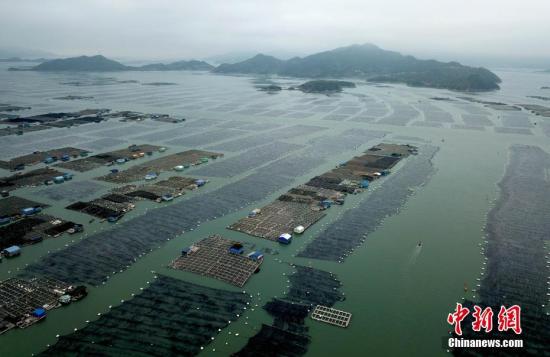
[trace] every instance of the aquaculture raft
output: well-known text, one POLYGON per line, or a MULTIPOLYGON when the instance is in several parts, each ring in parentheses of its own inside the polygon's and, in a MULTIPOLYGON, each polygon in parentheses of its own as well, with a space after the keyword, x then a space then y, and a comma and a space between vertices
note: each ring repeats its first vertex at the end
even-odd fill
POLYGON ((49 163, 56 161, 60 159, 66 160, 66 158, 78 157, 82 153, 88 153, 88 151, 76 148, 70 147, 65 147, 61 148, 44 151, 36 151, 31 154, 20 156, 12 159, 8 161, 4 161, 0 160, 0 168, 11 170, 23 168, 27 165, 34 165, 44 161, 44 162, 49 163))
POLYGON ((109 163, 115 162, 118 160, 124 160, 121 162, 127 162, 125 161, 143 157, 146 152, 152 152, 161 148, 159 146, 144 144, 142 145, 131 145, 127 148, 102 153, 67 162, 62 162, 54 166, 56 166, 80 172, 85 172, 105 165, 109 163))
POLYGON ((175 165, 199 165, 207 162, 201 159, 205 158, 217 158, 224 155, 220 153, 198 150, 188 150, 185 151, 169 155, 145 162, 141 164, 133 166, 128 169, 109 174, 96 178, 96 179, 109 182, 118 183, 127 183, 143 179, 144 176, 151 172, 160 173, 168 170, 172 170, 175 165))
POLYGON ((261 213, 251 217, 247 217, 242 219, 227 228, 243 232, 250 235, 275 241, 277 240, 281 233, 288 232, 292 232, 294 228, 300 225, 306 229, 320 219, 325 216, 324 212, 312 210, 309 204, 297 202, 289 202, 277 200, 261 209, 261 213))
POLYGON ((46 315, 44 311, 59 307, 58 298, 61 295, 71 290, 71 286, 64 282, 48 278, 34 278, 30 280, 26 280, 15 278, 11 278, 0 282, 0 334, 14 327, 24 328, 29 326, 38 321, 46 315), (33 315, 37 309, 42 309, 39 314, 33 315))
POLYGON ((172 262, 171 267, 175 269, 188 271, 218 279, 237 286, 242 287, 254 272, 258 269, 262 262, 262 259, 255 259, 244 256, 232 249, 238 242, 225 239, 218 235, 214 235, 200 241, 184 251, 181 257, 172 262))
POLYGON ((397 164, 401 159, 417 153, 417 148, 409 145, 391 144, 382 143, 372 147, 364 154, 341 164, 336 168, 313 178, 305 184, 293 188, 281 196, 275 201, 262 208, 259 213, 252 212, 249 216, 241 219, 227 228, 261 238, 277 241, 278 237, 283 233, 291 232, 295 230, 302 233, 326 215, 323 211, 330 208, 332 204, 343 204, 346 193, 358 193, 369 186, 369 182, 390 174, 389 170, 397 164))
POLYGON ((347 312, 324 306, 318 305, 312 313, 311 316, 312 319, 330 324, 341 327, 348 327, 351 319, 352 314, 347 312))

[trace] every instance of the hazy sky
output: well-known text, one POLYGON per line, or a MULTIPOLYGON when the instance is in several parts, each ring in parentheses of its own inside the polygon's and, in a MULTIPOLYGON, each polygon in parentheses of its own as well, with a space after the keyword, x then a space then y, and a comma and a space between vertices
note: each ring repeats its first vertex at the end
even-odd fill
POLYGON ((550 0, 341 0, 272 0, 111 0, 0 0, 0 47, 14 46, 41 49, 65 56, 100 53, 110 57, 147 59, 200 58, 232 52, 256 52, 302 54, 357 43, 374 43, 384 48, 424 57, 475 56, 550 57, 550 0))

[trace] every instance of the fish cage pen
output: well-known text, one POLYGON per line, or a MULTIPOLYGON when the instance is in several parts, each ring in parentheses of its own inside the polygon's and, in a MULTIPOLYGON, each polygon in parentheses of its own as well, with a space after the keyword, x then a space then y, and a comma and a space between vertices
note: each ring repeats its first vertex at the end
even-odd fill
POLYGON ((30 154, 19 156, 7 161, 0 160, 0 168, 10 170, 12 170, 23 167, 37 164, 43 162, 48 162, 50 158, 53 163, 53 157, 57 160, 69 160, 79 156, 83 153, 89 153, 85 150, 71 147, 64 147, 45 151, 36 151, 30 154))
POLYGON ((290 184, 293 180, 286 175, 269 172, 265 174, 263 171, 254 173, 235 182, 210 192, 155 209, 142 216, 118 223, 111 229, 96 233, 83 240, 79 241, 60 251, 52 253, 25 267, 21 275, 26 276, 45 275, 73 283, 85 283, 96 286, 100 285, 116 272, 123 270, 162 243, 196 227, 201 223, 228 214, 262 199, 267 195, 290 184))
POLYGON ((418 155, 407 160, 402 168, 394 173, 355 208, 347 211, 310 242, 297 256, 307 258, 334 261, 342 261, 357 247, 365 240, 367 235, 375 231, 385 218, 398 213, 399 209, 405 204, 413 189, 424 185, 429 179, 435 170, 431 161, 438 149, 432 146, 422 146, 418 155))
POLYGON ((68 221, 44 214, 38 214, 32 216, 23 218, 7 226, 0 227, 0 248, 4 249, 5 248, 14 245, 24 245, 37 243, 46 238, 56 237, 61 234, 76 226, 74 222, 68 221))
POLYGON ((309 203, 291 202, 278 200, 268 205, 261 208, 261 213, 251 217, 246 217, 231 225, 227 228, 237 231, 246 233, 250 235, 271 240, 276 241, 281 234, 287 232, 292 232, 294 228, 300 225, 306 229, 326 215, 321 210, 313 210, 309 203))
POLYGON ((46 182, 50 182, 55 177, 63 176, 63 173, 57 170, 47 167, 13 175, 6 177, 0 177, 0 190, 5 190, 9 191, 24 187, 31 187, 43 185, 46 182))
POLYGON ((112 172, 96 179, 116 183, 127 183, 143 179, 148 174, 152 172, 159 173, 169 170, 178 165, 198 165, 208 161, 210 159, 216 159, 224 154, 199 150, 188 150, 148 161, 117 172, 112 172))
POLYGON ((299 225, 302 232, 326 215, 322 210, 328 208, 333 202, 343 204, 344 193, 356 193, 362 188, 368 187, 368 182, 384 175, 402 158, 417 152, 417 148, 409 145, 387 144, 383 143, 369 149, 367 154, 355 157, 332 170, 314 178, 305 185, 301 185, 292 189, 270 204, 262 208, 260 212, 241 219, 227 228, 246 233, 250 235, 271 240, 277 241, 281 234, 292 232, 299 225))
POLYGON ((320 305, 317 305, 314 310, 311 314, 312 319, 330 324, 341 327, 348 327, 351 319, 352 315, 351 313, 320 305))
POLYGON ((261 259, 253 259, 243 254, 242 243, 225 239, 218 235, 213 235, 196 243, 169 265, 176 270, 186 270, 194 273, 211 277, 234 285, 240 287, 244 286, 247 281, 259 268, 263 260, 261 259), (238 245, 240 248, 233 251, 233 247, 238 245))
POLYGON ((115 162, 120 159, 128 160, 142 157, 140 153, 154 152, 160 150, 160 146, 144 144, 142 145, 131 145, 127 148, 122 149, 98 154, 66 162, 62 162, 55 165, 56 166, 80 172, 85 172, 105 165, 109 163, 115 162))
POLYGON ((48 310, 55 308, 59 306, 58 298, 70 288, 69 284, 49 278, 34 278, 29 280, 25 280, 16 278, 11 278, 0 282, 0 324, 8 327, 8 329, 15 327, 25 328, 38 321, 40 316, 33 316, 33 312, 38 308, 48 310))
POLYGON ((11 196, 0 200, 0 217, 13 217, 15 218, 26 214, 22 210, 26 208, 35 208, 39 207, 44 208, 50 207, 48 205, 16 196, 11 196))

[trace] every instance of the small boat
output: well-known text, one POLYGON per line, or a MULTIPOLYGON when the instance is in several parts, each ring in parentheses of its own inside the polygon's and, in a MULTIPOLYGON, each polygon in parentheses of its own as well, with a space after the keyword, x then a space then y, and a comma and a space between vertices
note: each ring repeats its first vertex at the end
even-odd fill
POLYGON ((467 292, 468 290, 468 286, 466 282, 464 284, 464 291, 467 292))
POLYGON ((419 247, 423 246, 422 245, 422 241, 419 241, 417 245, 419 247))

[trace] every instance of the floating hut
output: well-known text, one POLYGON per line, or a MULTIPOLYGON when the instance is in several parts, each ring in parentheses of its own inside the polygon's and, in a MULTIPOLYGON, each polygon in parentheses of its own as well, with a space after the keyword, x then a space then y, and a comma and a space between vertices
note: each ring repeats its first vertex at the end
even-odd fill
POLYGON ((255 261, 259 261, 263 259, 264 256, 263 255, 260 251, 255 251, 248 254, 247 257, 255 261))
POLYGON ((144 179, 147 180, 153 180, 157 178, 159 176, 156 173, 152 172, 153 173, 149 173, 144 176, 144 179))
POLYGON ((65 180, 64 176, 57 176, 53 178, 53 182, 57 184, 63 183, 65 180))
POLYGON ((21 251, 21 248, 18 246, 14 245, 4 249, 2 252, 3 255, 7 257, 14 257, 20 255, 21 251))
POLYGON ((45 318, 46 316, 46 310, 43 308, 37 308, 33 311, 32 315, 37 318, 40 319, 45 318))
POLYGON ((27 216, 32 215, 38 213, 42 211, 42 208, 38 206, 36 207, 29 207, 21 209, 21 213, 23 216, 27 216))
POLYGON ((278 238, 278 242, 284 244, 289 244, 291 243, 292 235, 288 233, 282 233, 278 238))
POLYGON ((305 230, 304 226, 300 225, 298 226, 296 226, 293 231, 294 231, 294 233, 298 234, 302 234, 305 230))

